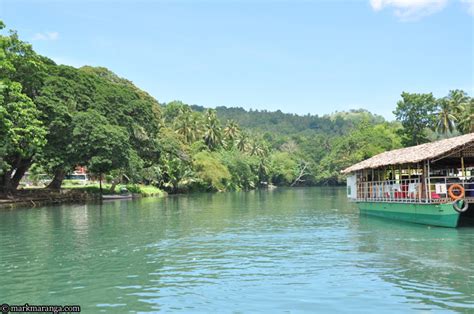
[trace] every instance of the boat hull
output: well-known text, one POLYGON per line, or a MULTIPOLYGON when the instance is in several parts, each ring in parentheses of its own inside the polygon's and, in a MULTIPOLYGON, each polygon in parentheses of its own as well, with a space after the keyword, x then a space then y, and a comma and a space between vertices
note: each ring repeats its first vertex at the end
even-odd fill
POLYGON ((445 227, 457 227, 460 214, 454 210, 452 204, 422 204, 400 203, 376 202, 358 202, 357 204, 361 213, 364 214, 414 223, 445 227))
POLYGON ((105 200, 110 200, 127 199, 131 199, 133 197, 132 194, 128 194, 126 195, 102 195, 102 199, 105 200))

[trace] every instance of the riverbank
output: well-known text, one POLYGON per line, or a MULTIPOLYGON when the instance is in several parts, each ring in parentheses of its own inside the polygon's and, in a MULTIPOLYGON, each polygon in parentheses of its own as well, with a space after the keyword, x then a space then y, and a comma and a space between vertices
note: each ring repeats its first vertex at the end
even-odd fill
MULTIPOLYGON (((0 208, 36 207, 53 204, 78 203, 92 201, 101 201, 101 196, 99 184, 93 184, 84 186, 76 185, 66 186, 58 191, 41 188, 33 188, 19 189, 12 194, 6 197, 0 197, 0 208)), ((147 197, 165 197, 167 193, 153 186, 139 185, 128 185, 126 186, 118 185, 115 190, 119 192, 121 188, 127 188, 128 191, 133 194, 134 198, 147 197)), ((102 194, 106 195, 115 194, 109 190, 111 185, 104 184, 102 194)))

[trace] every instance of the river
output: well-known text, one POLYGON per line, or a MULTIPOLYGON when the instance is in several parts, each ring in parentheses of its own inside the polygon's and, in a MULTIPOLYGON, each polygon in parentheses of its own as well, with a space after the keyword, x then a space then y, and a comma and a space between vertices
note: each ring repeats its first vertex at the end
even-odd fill
POLYGON ((439 228, 360 216, 355 208, 345 200, 345 188, 279 188, 268 191, 184 195, 126 201, 114 201, 98 204, 53 206, 29 209, 0 210, 0 304, 79 304, 85 313, 168 312, 321 312, 372 313, 474 312, 474 228, 439 228))

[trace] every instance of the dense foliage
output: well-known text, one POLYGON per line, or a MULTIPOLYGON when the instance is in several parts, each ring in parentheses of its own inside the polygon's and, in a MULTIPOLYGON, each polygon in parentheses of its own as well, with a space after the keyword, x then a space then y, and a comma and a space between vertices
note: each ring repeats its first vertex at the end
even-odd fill
MULTIPOLYGON (((202 191, 248 190, 271 184, 292 186, 296 185, 339 184, 343 182, 340 170, 354 163, 383 151, 434 139, 440 134, 447 136, 473 131, 473 100, 460 90, 452 91, 446 98, 436 99, 430 94, 403 94, 394 113, 399 121, 389 123, 382 117, 361 109, 321 116, 313 115, 300 116, 281 112, 255 111, 238 108, 218 107, 214 110, 198 106, 189 106, 178 101, 162 104, 127 80, 119 77, 106 68, 88 66, 77 69, 69 66, 55 64, 52 60, 35 53, 30 45, 20 40, 15 32, 0 36, 0 192, 7 193, 14 191, 27 171, 48 175, 53 179, 47 188, 60 189, 66 175, 77 166, 85 166, 93 176, 107 178, 113 190, 120 182, 150 184, 171 192, 202 191)), ((0 30, 5 27, 0 21, 0 30)))

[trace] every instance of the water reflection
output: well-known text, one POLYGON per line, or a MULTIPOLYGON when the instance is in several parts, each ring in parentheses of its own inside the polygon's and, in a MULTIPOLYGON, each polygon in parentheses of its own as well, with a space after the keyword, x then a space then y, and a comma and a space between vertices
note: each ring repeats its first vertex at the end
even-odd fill
POLYGON ((474 235, 471 229, 462 228, 458 229, 429 227, 421 225, 402 223, 369 216, 361 216, 359 221, 358 238, 360 251, 378 253, 378 257, 373 260, 364 262, 362 267, 367 267, 385 270, 379 276, 403 290, 403 296, 409 303, 420 304, 420 309, 430 309, 431 304, 442 308, 463 311, 474 310, 474 262, 473 241, 474 235))

